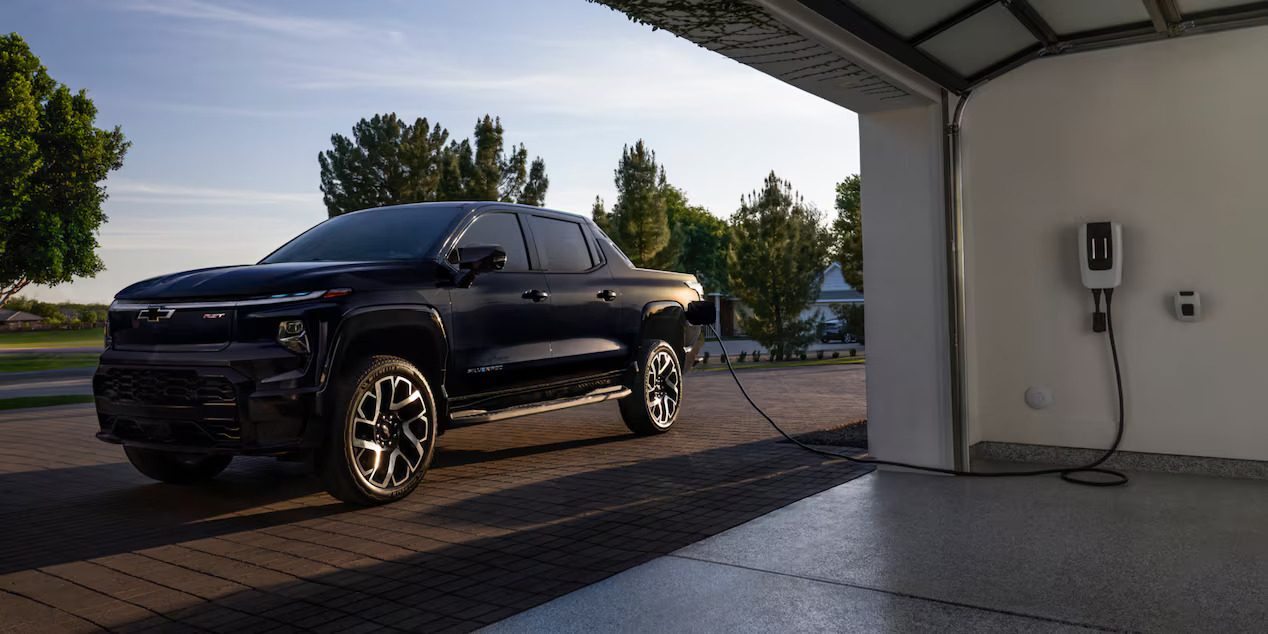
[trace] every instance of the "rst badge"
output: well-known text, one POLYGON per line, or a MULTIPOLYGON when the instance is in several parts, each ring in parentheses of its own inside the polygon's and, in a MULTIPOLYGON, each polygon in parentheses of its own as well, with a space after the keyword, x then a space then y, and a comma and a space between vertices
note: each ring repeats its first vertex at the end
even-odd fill
POLYGON ((174 312, 174 309, 167 309, 156 306, 152 306, 139 312, 137 319, 141 321, 159 321, 169 319, 174 312))
POLYGON ((203 319, 217 319, 225 317, 226 313, 207 313, 203 315, 203 319))

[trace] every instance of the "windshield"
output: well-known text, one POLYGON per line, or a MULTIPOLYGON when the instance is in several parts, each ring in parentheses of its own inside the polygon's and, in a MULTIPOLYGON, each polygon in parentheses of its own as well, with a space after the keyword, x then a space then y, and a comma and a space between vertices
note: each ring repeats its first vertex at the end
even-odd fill
POLYGON ((433 253, 439 240, 446 235, 461 212, 461 206, 428 205, 376 209, 341 215, 317 225, 289 242, 262 260, 260 264, 290 262, 319 261, 358 261, 413 260, 427 257, 433 253))

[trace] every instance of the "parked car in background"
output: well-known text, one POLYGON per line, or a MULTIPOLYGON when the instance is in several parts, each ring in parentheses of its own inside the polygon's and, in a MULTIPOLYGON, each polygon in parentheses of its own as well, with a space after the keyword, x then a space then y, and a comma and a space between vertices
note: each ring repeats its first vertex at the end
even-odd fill
POLYGON ((625 425, 638 434, 664 434, 677 421, 684 396, 683 383, 703 339, 700 325, 713 322, 713 303, 701 300, 702 287, 692 275, 636 268, 588 217, 504 203, 426 203, 365 210, 332 218, 297 237, 255 265, 209 268, 151 278, 120 291, 110 308, 106 344, 93 384, 102 441, 123 444, 128 458, 143 474, 165 482, 190 483, 210 479, 225 469, 235 455, 265 455, 310 461, 335 497, 352 503, 373 504, 401 499, 416 488, 432 460, 437 436, 447 429, 616 399, 625 425))
POLYGON ((832 320, 824 323, 820 333, 820 342, 825 344, 837 341, 844 343, 864 343, 846 331, 845 324, 839 320, 832 320))

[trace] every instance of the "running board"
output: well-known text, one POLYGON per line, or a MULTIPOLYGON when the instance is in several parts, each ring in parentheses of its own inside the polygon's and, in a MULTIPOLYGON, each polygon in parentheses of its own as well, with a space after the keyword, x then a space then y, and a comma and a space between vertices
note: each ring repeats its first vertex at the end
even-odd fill
POLYGON ((450 427, 463 426, 543 413, 573 407, 623 398, 633 393, 628 387, 612 386, 594 390, 584 395, 580 396, 522 405, 498 410, 461 410, 450 414, 450 427))

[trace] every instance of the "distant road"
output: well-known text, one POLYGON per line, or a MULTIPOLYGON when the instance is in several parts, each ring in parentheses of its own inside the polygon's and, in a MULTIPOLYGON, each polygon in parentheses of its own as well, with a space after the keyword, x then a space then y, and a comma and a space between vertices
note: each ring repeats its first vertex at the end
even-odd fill
POLYGON ((0 398, 92 394, 91 380, 96 368, 86 367, 28 372, 12 372, 0 373, 0 398))
POLYGON ((59 347, 37 348, 12 348, 0 347, 0 354, 37 354, 60 353, 99 353, 103 351, 102 346, 94 346, 92 347, 59 347))
MULTIPOLYGON (((839 351, 844 355, 849 349, 855 349, 857 354, 865 355, 865 346, 861 344, 846 344, 835 342, 828 344, 823 344, 816 341, 808 347, 808 351, 811 358, 815 357, 818 350, 824 350, 828 357, 832 351, 839 351)), ((741 352, 751 353, 755 350, 761 349, 765 355, 766 349, 751 340, 725 340, 724 343, 728 351, 733 355, 737 355, 741 352)), ((710 338, 704 344, 701 351, 708 351, 710 355, 715 357, 721 354, 721 348, 718 342, 710 338)))

